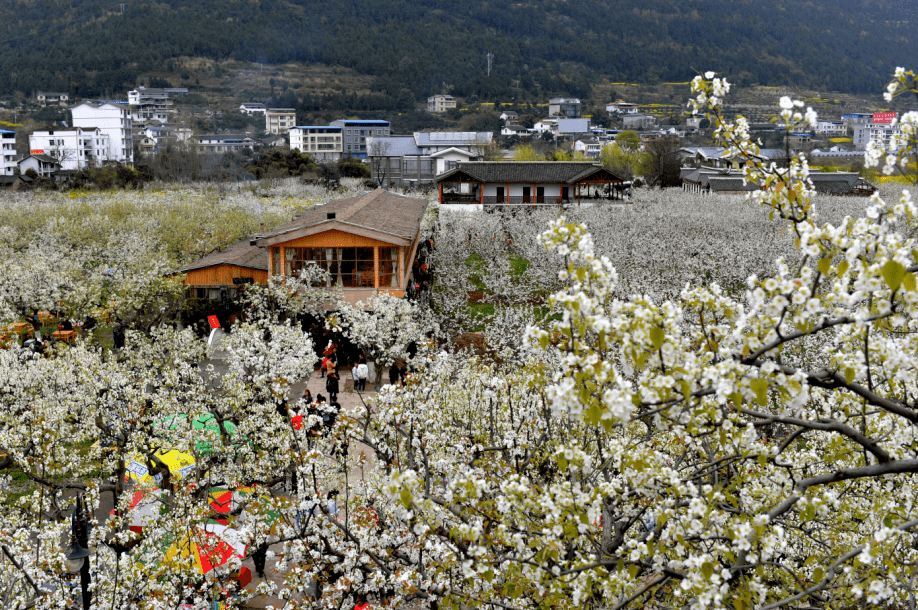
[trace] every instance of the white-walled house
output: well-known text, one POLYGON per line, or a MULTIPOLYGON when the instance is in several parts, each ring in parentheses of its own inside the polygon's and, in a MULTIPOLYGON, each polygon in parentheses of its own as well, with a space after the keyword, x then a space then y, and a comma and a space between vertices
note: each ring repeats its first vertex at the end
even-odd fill
POLYGON ((45 155, 55 158, 60 164, 61 169, 67 171, 79 170, 89 167, 98 166, 107 161, 111 161, 110 152, 112 148, 109 136, 98 128, 71 127, 44 131, 35 131, 30 137, 30 150, 32 155, 45 155))
POLYGON ((242 103, 239 108, 240 112, 249 116, 258 115, 264 116, 267 111, 266 105, 259 103, 242 103))
POLYGON ((15 150, 16 136, 15 132, 7 130, 0 129, 0 175, 13 175, 16 164, 15 160, 16 152, 15 150))
POLYGON ((25 175, 30 169, 34 170, 42 178, 51 179, 59 175, 60 167, 59 161, 55 158, 48 155, 40 154, 30 154, 17 162, 20 174, 25 175))
POLYGON ((83 102, 72 109, 73 126, 88 129, 98 128, 103 133, 108 136, 110 148, 107 155, 107 160, 115 161, 129 165, 133 165, 133 149, 131 112, 127 104, 111 102, 83 102))

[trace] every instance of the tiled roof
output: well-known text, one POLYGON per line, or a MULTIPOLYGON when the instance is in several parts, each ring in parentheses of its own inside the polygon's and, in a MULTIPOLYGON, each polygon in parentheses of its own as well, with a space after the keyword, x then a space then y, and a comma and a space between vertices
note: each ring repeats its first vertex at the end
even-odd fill
POLYGON ((59 160, 56 158, 48 155, 42 154, 31 154, 18 161, 20 162, 30 157, 34 158, 42 162, 49 163, 59 164, 59 160))
POLYGON ((570 183, 603 167, 591 162, 557 162, 543 161, 541 162, 473 162, 459 163, 456 169, 445 173, 438 177, 438 182, 455 172, 462 171, 486 183, 570 183))
POLYGON ((265 235, 263 240, 326 223, 335 223, 373 230, 409 240, 413 239, 419 228, 421 220, 427 208, 428 202, 423 199, 417 199, 394 194, 378 188, 373 192, 355 197, 335 200, 321 206, 317 206, 303 213, 292 221, 265 235), (327 218, 330 213, 336 214, 334 219, 327 218))
POLYGON ((414 138, 410 136, 374 136, 368 146, 368 154, 371 156, 404 156, 421 155, 422 151, 417 145, 414 138))
POLYGON ((711 176, 708 180, 711 192, 740 191, 753 191, 759 189, 758 185, 746 183, 742 176, 711 176))
POLYGON ((221 265, 230 265, 268 271, 268 256, 265 250, 256 246, 250 245, 250 238, 245 238, 189 264, 179 270, 183 273, 199 269, 221 265))

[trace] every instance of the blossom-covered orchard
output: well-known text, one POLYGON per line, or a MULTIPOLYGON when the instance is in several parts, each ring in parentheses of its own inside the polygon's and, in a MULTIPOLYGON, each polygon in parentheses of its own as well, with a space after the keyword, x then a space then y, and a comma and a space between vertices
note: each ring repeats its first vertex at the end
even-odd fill
MULTIPOLYGON (((89 535, 92 604, 100 608, 241 607, 268 593, 278 608, 345 607, 367 599, 379 607, 618 608, 735 608, 902 606, 914 604, 916 434, 916 261, 911 192, 865 200, 816 200, 802 159, 783 169, 762 163, 741 119, 727 124, 719 113, 728 82, 709 73, 693 81, 694 103, 712 119, 724 144, 747 157, 747 178, 764 186, 749 199, 698 199, 656 192, 641 194, 633 207, 568 210, 565 218, 440 215, 432 263, 436 275, 430 305, 380 298, 376 317, 340 302, 326 322, 386 362, 405 358, 412 369, 404 382, 362 397, 361 408, 338 414, 290 398, 290 385, 313 369, 314 347, 292 314, 320 315, 329 296, 309 275, 251 290, 248 314, 225 341, 226 369, 220 377, 209 367, 205 347, 188 332, 157 323, 128 334, 126 349, 110 351, 85 340, 41 356, 0 350, 0 598, 11 608, 77 605, 80 591, 64 566, 74 494, 83 494, 97 520, 89 535), (202 575, 193 558, 171 550, 193 540, 207 545, 219 532, 249 556, 265 553, 283 582, 259 579, 244 589, 237 580, 239 555, 202 575), (454 349, 452 339, 481 328, 487 348, 476 354, 454 349), (184 467, 171 468, 172 451, 185 456, 184 467)), ((782 99, 784 121, 792 126, 815 118, 782 99)))

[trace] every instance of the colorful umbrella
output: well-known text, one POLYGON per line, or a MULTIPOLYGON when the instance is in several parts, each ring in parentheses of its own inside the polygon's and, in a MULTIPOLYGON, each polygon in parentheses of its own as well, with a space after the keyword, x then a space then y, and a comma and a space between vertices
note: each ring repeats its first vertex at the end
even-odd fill
MULTIPOLYGON (((186 479, 193 472, 196 461, 191 455, 174 450, 166 452, 158 451, 153 454, 160 459, 168 468, 171 473, 181 479, 186 479)), ((145 459, 135 455, 126 468, 129 478, 136 483, 161 483, 162 475, 151 476, 145 459)))
POLYGON ((244 558, 246 551, 246 546, 242 541, 238 531, 217 523, 210 523, 203 527, 195 527, 190 534, 182 537, 177 541, 172 537, 166 537, 165 552, 161 564, 178 566, 187 565, 189 561, 201 574, 205 574, 229 561, 234 557, 244 558))

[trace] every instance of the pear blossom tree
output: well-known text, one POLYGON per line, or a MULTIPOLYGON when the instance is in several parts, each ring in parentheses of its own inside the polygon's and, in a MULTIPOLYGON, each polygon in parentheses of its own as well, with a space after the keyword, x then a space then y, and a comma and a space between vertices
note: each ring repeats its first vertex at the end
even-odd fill
MULTIPOLYGON (((559 277, 568 285, 549 299, 563 314, 546 328, 533 327, 527 335, 543 350, 544 359, 496 375, 475 362, 434 376, 380 397, 380 421, 395 420, 401 433, 392 435, 395 474, 389 490, 429 547, 449 550, 429 594, 445 596, 444 603, 525 607, 642 606, 712 608, 846 607, 861 604, 914 605, 916 428, 914 397, 916 304, 914 239, 907 234, 917 211, 907 190, 896 201, 869 200, 865 217, 818 224, 806 160, 799 158, 783 169, 760 159, 744 118, 727 124, 720 109, 730 84, 710 73, 693 81, 696 108, 711 118, 723 143, 746 159, 746 179, 761 188, 749 197, 786 228, 798 254, 792 264, 779 257, 770 273, 748 277, 743 293, 727 292, 715 283, 689 285, 672 297, 617 296, 618 275, 608 258, 598 255, 586 227, 558 218, 541 237, 546 247, 565 262, 559 277), (436 423, 415 406, 420 400, 437 406, 436 423), (447 452, 468 456, 461 466, 447 464, 447 452), (532 431, 539 442, 521 441, 523 431, 532 431)), ((790 127, 815 121, 815 113, 786 98, 780 112, 790 127)))
MULTIPOLYGON (((341 414, 329 429, 306 404, 289 400, 290 386, 312 362, 312 343, 290 314, 324 311, 329 294, 312 289, 322 278, 308 273, 251 291, 248 316, 227 337, 225 373, 207 367, 205 347, 193 334, 153 325, 149 333, 128 333, 128 348, 113 354, 87 341, 52 349, 46 358, 0 349, 0 598, 11 607, 65 608, 77 595, 62 574, 73 494, 81 493, 95 512, 108 497, 116 510, 90 533, 95 604, 112 608, 242 605, 258 593, 276 593, 288 607, 343 607, 366 595, 394 608, 410 603, 432 608, 823 608, 915 605, 916 389, 918 295, 914 205, 908 190, 889 203, 874 195, 861 215, 826 219, 818 212, 805 158, 781 168, 761 160, 745 119, 723 120, 727 81, 710 72, 693 80, 693 105, 716 125, 720 142, 745 159, 746 180, 759 186, 741 206, 774 222, 767 244, 786 240, 769 262, 763 249, 750 249, 753 262, 705 274, 705 262, 691 262, 687 273, 636 251, 639 237, 619 236, 632 251, 615 254, 616 238, 590 210, 568 212, 569 218, 457 219, 437 237, 436 267, 465 277, 434 288, 434 311, 383 296, 372 303, 373 313, 343 304, 327 322, 389 363, 417 343, 413 373, 402 386, 385 386, 361 412, 341 414), (266 548, 284 576, 279 588, 267 581, 241 592, 231 579, 239 558, 202 578, 187 561, 167 560, 167 541, 198 535, 215 513, 208 497, 214 487, 236 491, 230 515, 237 540, 251 549, 266 548), (483 284, 494 297, 485 357, 452 352, 428 340, 463 303, 447 292, 483 284), (171 449, 191 456, 194 463, 181 474, 168 469, 162 453, 171 449), (156 477, 134 484, 124 480, 133 461, 156 477), (131 503, 138 490, 159 508, 142 514, 131 503), (337 507, 325 500, 334 489, 343 492, 337 507), (649 281, 625 278, 649 271, 649 281), (521 263, 494 264, 499 256, 521 263), (301 427, 289 415, 303 413, 301 427)), ((782 99, 781 116, 791 129, 816 119, 800 102, 782 99)), ((150 303, 157 284, 140 281, 136 303, 150 303)), ((731 260, 727 245, 712 248, 699 258, 731 260)), ((725 243, 758 238, 717 228, 725 243)))

